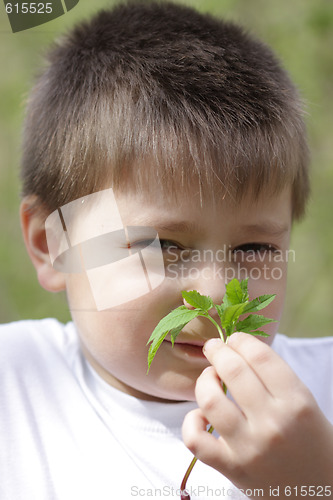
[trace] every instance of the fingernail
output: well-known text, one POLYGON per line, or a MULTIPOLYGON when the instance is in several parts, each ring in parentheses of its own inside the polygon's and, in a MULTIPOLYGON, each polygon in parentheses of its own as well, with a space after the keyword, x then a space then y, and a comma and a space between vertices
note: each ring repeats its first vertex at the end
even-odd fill
POLYGON ((183 302, 183 303, 186 307, 186 308, 190 310, 194 310, 195 308, 195 307, 189 304, 185 299, 184 297, 183 302))
POLYGON ((217 338, 211 338, 213 339, 209 339, 204 345, 203 348, 203 352, 205 353, 221 344, 222 340, 217 338))
POLYGON ((229 336, 227 343, 230 344, 234 344, 232 343, 237 342, 239 336, 241 336, 244 334, 241 332, 234 332, 233 334, 229 336))
POLYGON ((204 369, 201 374, 203 374, 212 370, 213 369, 215 369, 211 366, 209 366, 205 368, 204 369))

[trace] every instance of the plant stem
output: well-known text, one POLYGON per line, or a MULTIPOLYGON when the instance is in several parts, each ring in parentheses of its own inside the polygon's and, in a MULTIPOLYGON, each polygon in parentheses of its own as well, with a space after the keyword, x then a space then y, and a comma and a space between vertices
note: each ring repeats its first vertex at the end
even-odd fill
POLYGON ((225 342, 224 338, 223 333, 220 326, 218 324, 212 317, 212 316, 207 313, 208 314, 203 317, 205 317, 211 321, 215 326, 217 329, 219 333, 219 335, 223 342, 225 342))
MULTIPOLYGON (((190 474, 194 466, 198 459, 194 456, 183 478, 180 489, 181 489, 181 500, 185 500, 186 498, 190 498, 190 497, 186 490, 186 484, 190 474)), ((208 433, 212 433, 214 429, 212 425, 211 424, 207 431, 208 433)))
MULTIPOLYGON (((194 456, 187 470, 186 471, 182 481, 180 489, 181 493, 181 500, 185 500, 188 499, 190 500, 190 496, 186 490, 186 486, 187 482, 188 479, 194 466, 198 459, 194 456)), ((227 391, 227 388, 224 382, 222 384, 223 391, 226 395, 227 391)), ((215 430, 211 424, 207 431, 209 433, 211 433, 215 430)))

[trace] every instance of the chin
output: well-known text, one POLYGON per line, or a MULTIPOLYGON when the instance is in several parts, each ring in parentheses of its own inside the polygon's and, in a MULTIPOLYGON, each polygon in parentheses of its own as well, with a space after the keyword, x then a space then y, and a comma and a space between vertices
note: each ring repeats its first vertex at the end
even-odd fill
POLYGON ((173 397, 165 397, 163 401, 175 403, 188 402, 193 402, 196 400, 194 394, 195 393, 187 394, 183 393, 185 394, 173 395, 173 397))
POLYGON ((196 401, 195 394, 195 383, 191 383, 190 387, 175 387, 175 384, 168 387, 159 388, 151 393, 151 398, 154 399, 166 402, 172 402, 177 403, 175 402, 196 401))

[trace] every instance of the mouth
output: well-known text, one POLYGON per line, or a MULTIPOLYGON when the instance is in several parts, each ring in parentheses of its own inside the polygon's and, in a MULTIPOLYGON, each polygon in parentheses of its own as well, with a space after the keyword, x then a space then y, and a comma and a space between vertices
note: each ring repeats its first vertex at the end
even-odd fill
MULTIPOLYGON (((177 340, 174 344, 173 349, 175 354, 178 354, 196 358, 206 359, 203 353, 203 348, 205 341, 200 340, 194 341, 196 340, 186 341, 177 340)), ((168 343, 172 347, 171 341, 166 338, 164 342, 168 343)))

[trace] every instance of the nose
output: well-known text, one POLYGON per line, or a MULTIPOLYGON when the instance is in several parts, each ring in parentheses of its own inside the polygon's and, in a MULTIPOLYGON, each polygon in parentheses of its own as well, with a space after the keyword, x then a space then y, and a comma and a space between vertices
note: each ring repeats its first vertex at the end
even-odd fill
POLYGON ((210 297, 215 304, 221 304, 225 293, 225 278, 222 272, 216 272, 216 270, 211 267, 206 267, 200 270, 194 277, 186 279, 186 291, 194 290, 198 291, 201 295, 205 295, 210 297))

